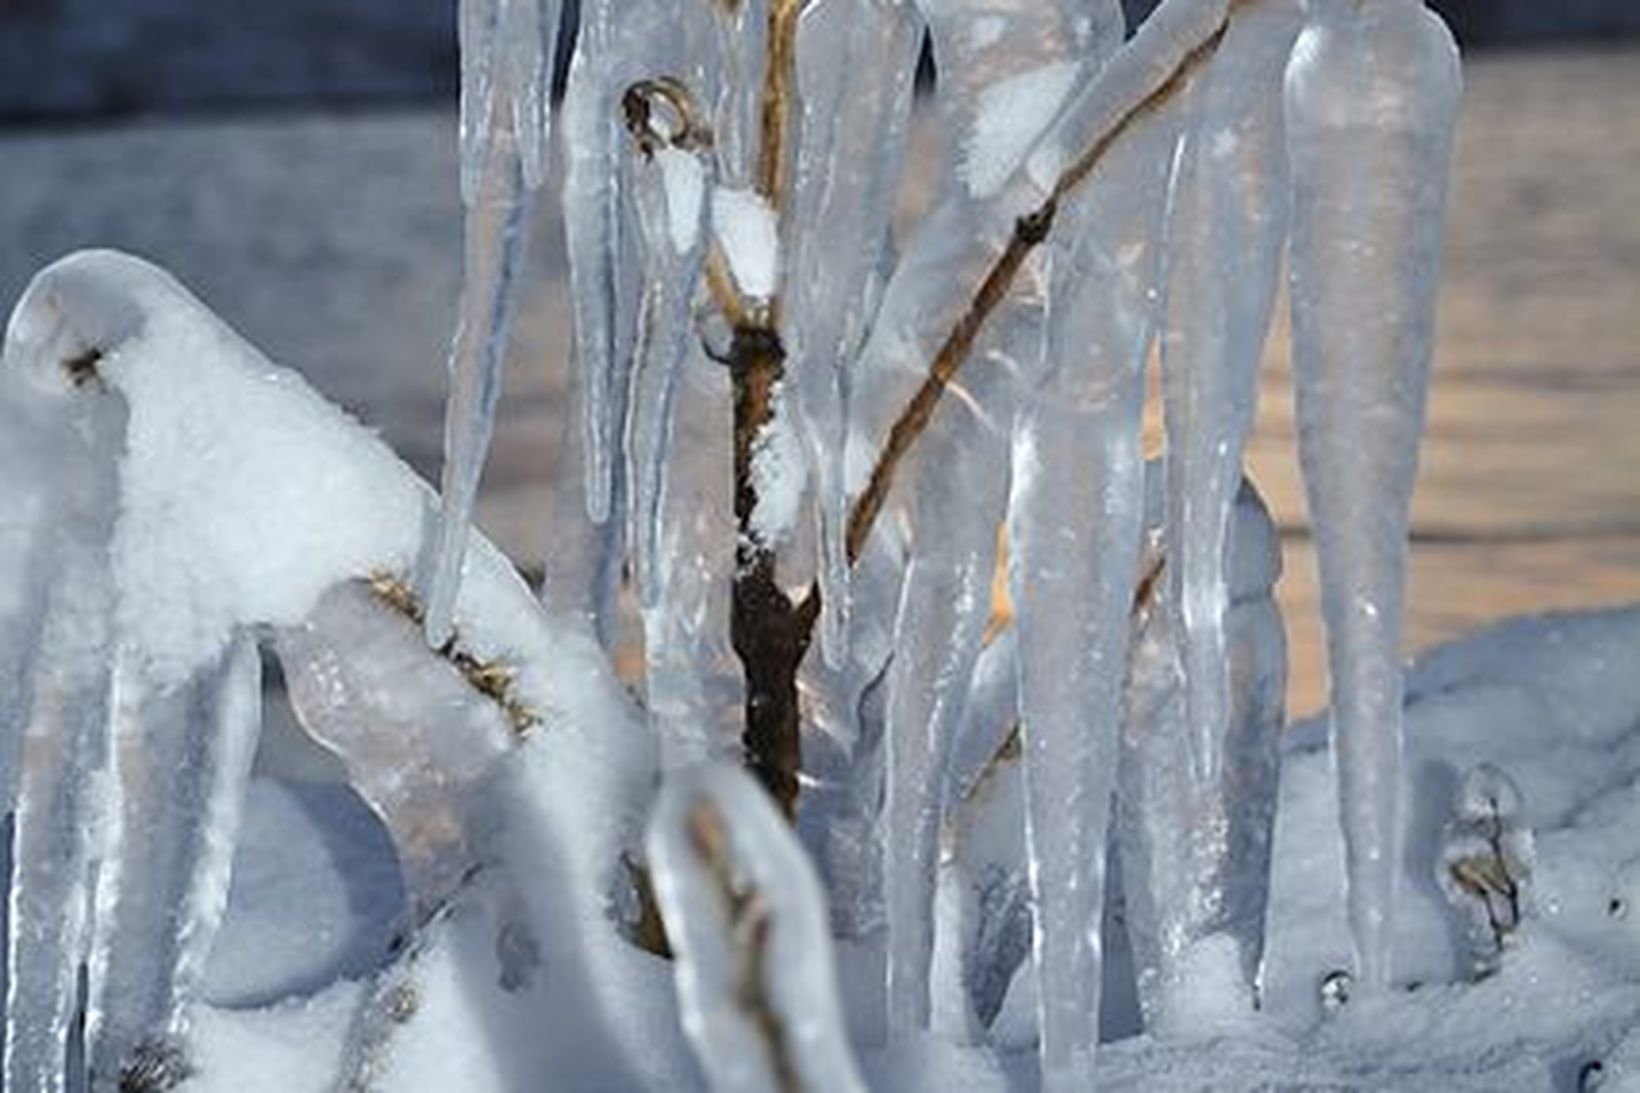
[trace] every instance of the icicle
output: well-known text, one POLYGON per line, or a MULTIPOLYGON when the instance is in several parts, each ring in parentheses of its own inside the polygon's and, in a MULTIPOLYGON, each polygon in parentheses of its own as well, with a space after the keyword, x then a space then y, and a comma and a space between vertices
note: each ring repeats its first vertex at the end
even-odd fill
POLYGON ((458 321, 449 361, 451 391, 446 406, 441 514, 422 586, 427 607, 425 627, 430 646, 442 646, 450 636, 472 510, 491 435, 512 310, 520 284, 532 205, 530 194, 542 182, 551 65, 558 23, 557 5, 546 0, 463 0, 460 11, 462 63, 461 174, 465 209, 464 280, 458 321))
POLYGON ((402 586, 380 579, 373 584, 347 582, 329 591, 302 625, 277 630, 275 642, 294 710, 311 735, 342 758, 353 785, 384 821, 393 838, 413 906, 421 913, 437 905, 471 864, 465 819, 465 794, 499 757, 511 750, 519 726, 510 722, 504 689, 509 673, 504 665, 486 665, 453 652, 448 658, 433 654, 413 636, 413 618, 402 611, 402 586), (436 722, 425 716, 430 709, 445 711, 436 722))
POLYGON ((806 452, 815 477, 816 508, 821 535, 822 653, 835 668, 844 659, 849 611, 849 565, 845 548, 847 498, 843 476, 847 431, 845 397, 849 365, 858 353, 879 285, 895 196, 903 165, 921 24, 911 3, 892 0, 822 0, 807 7, 800 20, 796 63, 799 108, 784 277, 787 301, 784 330, 806 452))
POLYGON ((67 1050, 83 999, 81 969, 92 942, 94 864, 105 841, 102 813, 112 683, 115 595, 108 552, 119 502, 115 469, 125 412, 116 400, 98 397, 102 348, 141 322, 122 301, 41 275, 32 282, 7 324, 0 378, 8 461, 4 472, 20 523, 7 531, 8 546, 38 586, 8 589, 7 638, 23 643, 6 654, 18 688, 5 696, 6 810, 13 811, 6 944, 6 993, 2 1087, 48 1093, 84 1088, 83 1059, 72 1065, 67 1050))
POLYGON ((1288 186, 1281 92, 1284 65, 1303 16, 1299 0, 1265 0, 1236 8, 1197 95, 1168 227, 1167 325, 1160 343, 1167 436, 1169 566, 1167 570, 1168 605, 1181 645, 1194 770, 1204 786, 1218 778, 1230 704, 1225 622, 1229 598, 1225 571, 1226 539, 1241 473, 1241 459, 1256 407, 1258 366, 1271 311, 1286 230, 1288 186))
POLYGON ((1381 991, 1391 982, 1398 862, 1402 681, 1400 664, 1406 544, 1433 333, 1447 173, 1460 81, 1456 50, 1443 24, 1414 0, 1315 0, 1287 71, 1286 115, 1294 184, 1291 260, 1294 364, 1300 453, 1316 537, 1329 656, 1333 733, 1346 852, 1349 913, 1360 988, 1381 991))
POLYGON ((929 1026, 930 960, 934 949, 934 902, 940 831, 953 744, 962 721, 981 640, 990 615, 998 531, 1007 509, 1008 448, 1020 372, 1034 369, 1041 352, 1041 296, 1019 289, 1019 299, 977 346, 975 368, 919 440, 911 507, 913 515, 912 555, 902 587, 888 687, 884 873, 889 925, 888 991, 890 1027, 910 1030, 929 1026))
POLYGON ((1114 786, 1129 628, 1143 516, 1139 429, 1143 392, 1142 368, 1155 328, 1160 234, 1179 110, 1176 99, 1111 145, 1094 173, 1062 208, 1049 243, 1048 332, 1044 360, 1054 364, 1015 431, 1013 495, 1010 512, 1010 575, 1019 637, 1020 711, 1024 726, 1031 877, 1037 908, 1036 938, 1043 1088, 1054 1091, 1083 1085, 1097 1044, 1102 955, 1098 940, 1104 896, 1106 835, 1114 786))
POLYGON ((659 596, 658 557, 663 533, 665 492, 673 445, 678 374, 695 334, 692 310, 707 240, 706 208, 711 183, 709 158, 699 130, 683 129, 668 144, 638 152, 631 168, 643 246, 644 284, 626 427, 629 543, 640 603, 653 608, 659 596))
POLYGON ((80 970, 91 940, 92 862, 99 848, 99 767, 106 761, 110 684, 112 597, 105 553, 85 541, 65 543, 61 574, 54 586, 32 680, 32 700, 20 742, 7 945, 8 975, 4 1069, 4 1088, 55 1093, 81 1087, 84 1077, 68 1075, 66 1048, 80 1005, 80 970))
POLYGON ((86 1017, 86 1051, 96 1089, 111 1089, 133 1071, 162 1068, 181 1078, 190 1067, 184 1038, 188 1007, 197 994, 227 900, 229 875, 242 803, 261 724, 261 662, 254 638, 241 633, 218 660, 177 688, 154 689, 129 650, 118 658, 115 671, 111 750, 111 857, 98 868, 86 1017))
POLYGON ((724 765, 677 771, 666 779, 650 825, 647 846, 657 894, 677 956, 677 990, 684 1025, 713 1090, 778 1093, 795 1089, 864 1093, 865 1087, 852 1056, 840 1008, 824 899, 812 867, 788 827, 759 786, 739 768, 724 765))
POLYGON ((740 672, 728 645, 728 599, 734 555, 722 547, 736 536, 729 474, 731 436, 723 415, 730 398, 728 371, 707 358, 697 338, 690 340, 674 397, 672 447, 651 569, 658 595, 643 611, 646 707, 660 737, 669 745, 688 742, 681 756, 696 759, 735 745, 743 716, 740 672))

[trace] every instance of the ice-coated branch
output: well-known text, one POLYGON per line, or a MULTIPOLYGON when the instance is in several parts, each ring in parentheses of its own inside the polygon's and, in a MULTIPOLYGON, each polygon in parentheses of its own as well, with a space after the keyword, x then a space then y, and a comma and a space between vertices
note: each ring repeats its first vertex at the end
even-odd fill
POLYGON ((874 461, 867 484, 850 511, 847 539, 849 559, 856 560, 889 494, 901 462, 923 432, 944 392, 967 358, 980 331, 1006 297, 1028 254, 1048 238, 1061 199, 1087 180, 1113 145, 1137 124, 1180 92, 1187 77, 1213 55, 1226 29, 1225 2, 1199 4, 1185 13, 1188 18, 1168 19, 1168 7, 1190 7, 1184 0, 1164 5, 1070 106, 1019 171, 1044 191, 1038 203, 1016 219, 1005 246, 988 267, 972 297, 931 358, 926 379, 898 415, 874 461), (1065 164, 1061 146, 1078 136, 1080 150, 1065 164))
POLYGON ((646 841, 658 897, 677 958, 676 983, 684 1025, 713 1089, 721 1093, 862 1093, 865 1089, 850 1050, 839 1005, 825 903, 817 877, 791 830, 758 785, 737 768, 722 765, 679 770, 664 781, 646 841))

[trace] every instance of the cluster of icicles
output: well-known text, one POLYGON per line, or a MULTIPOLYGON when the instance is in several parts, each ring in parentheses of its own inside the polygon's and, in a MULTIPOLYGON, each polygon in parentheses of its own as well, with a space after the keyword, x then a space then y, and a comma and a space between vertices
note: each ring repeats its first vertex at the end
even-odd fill
MULTIPOLYGON (((4 352, 8 523, 3 776, 14 805, 4 1085, 13 1091, 63 1090, 77 1065, 103 1090, 138 1072, 156 1089, 186 1072, 187 1014, 226 894, 228 861, 260 717, 258 641, 272 642, 306 728, 335 752, 394 836, 419 924, 433 923, 472 875, 475 797, 531 734, 608 768, 581 788, 506 824, 545 824, 569 862, 547 876, 582 889, 539 911, 595 949, 609 899, 645 857, 678 966, 679 1005, 706 1077, 718 1089, 860 1088, 834 1001, 829 937, 871 939, 883 1032, 985 1041, 1002 1011, 1026 998, 1044 1089, 1086 1088, 1098 1039, 1108 844, 1119 857, 1144 1019, 1157 1032, 1190 1025, 1201 982, 1237 982, 1229 1008, 1256 1005, 1285 665, 1272 528, 1240 470, 1283 252, 1290 272, 1299 445, 1320 560, 1357 989, 1382 989, 1392 978, 1404 548, 1428 365, 1458 67, 1445 27, 1413 0, 1168 0, 1129 38, 1117 1, 986 3, 969 0, 587 0, 559 114, 579 424, 556 473, 559 497, 539 610, 496 552, 467 529, 491 428, 533 204, 546 175, 557 0, 462 0, 461 146, 467 273, 450 367, 442 505, 377 443, 239 340, 162 273, 121 255, 76 255, 41 274, 11 319, 4 352), (726 617, 735 557, 723 299, 777 316, 786 372, 753 464, 759 504, 749 532, 779 551, 784 583, 823 589, 822 641, 803 667, 805 780, 794 833, 736 768, 740 695, 726 617), (868 541, 851 550, 847 520, 893 422, 993 267, 1032 217, 1048 222, 992 305, 868 541), (912 124, 913 70, 926 30, 939 72, 930 109, 947 151, 928 213, 903 236, 891 224, 912 124), (630 574, 643 634, 643 711, 630 710, 592 641, 613 643, 622 574, 630 574), (759 190, 769 63, 790 65, 778 191, 759 190), (1145 361, 1161 359, 1168 454, 1148 470, 1139 445, 1145 361), (1000 634, 991 613, 1002 526, 1015 618, 1000 634), (580 725, 566 693, 591 686, 601 726, 580 725), (748 965, 748 914, 774 933, 748 965), (184 471, 189 442, 228 451, 184 471), (218 526, 254 506, 261 532, 218 526), (264 426, 231 434, 246 399, 264 426), (641 85, 647 130, 628 128, 641 85), (632 832, 651 814, 646 855, 632 832)), ((362 1081, 390 1020, 363 1014, 351 1080, 362 1081)))

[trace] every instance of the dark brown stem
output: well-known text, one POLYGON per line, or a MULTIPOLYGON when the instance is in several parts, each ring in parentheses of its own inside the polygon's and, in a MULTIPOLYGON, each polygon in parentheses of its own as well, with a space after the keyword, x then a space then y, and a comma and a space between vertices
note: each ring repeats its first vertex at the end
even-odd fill
POLYGON ((748 765, 788 818, 795 814, 800 760, 797 670, 808 647, 811 628, 804 624, 804 616, 777 582, 774 547, 760 539, 752 521, 758 502, 752 471, 759 439, 773 418, 773 394, 784 373, 784 349, 777 334, 767 327, 746 325, 736 327, 728 356, 734 392, 733 442, 734 506, 737 525, 736 568, 732 584, 730 632, 732 646, 742 664, 746 683, 744 744, 748 765))

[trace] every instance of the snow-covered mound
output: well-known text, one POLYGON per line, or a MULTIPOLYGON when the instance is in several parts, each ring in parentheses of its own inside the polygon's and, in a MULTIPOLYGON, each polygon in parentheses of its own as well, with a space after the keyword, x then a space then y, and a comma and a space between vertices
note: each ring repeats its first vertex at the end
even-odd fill
MULTIPOLYGON (((1604 1075, 1609 1090, 1640 1078, 1624 1038, 1640 1024, 1640 939, 1635 935, 1640 884, 1632 834, 1640 817, 1640 608, 1513 620, 1427 653, 1410 671, 1407 707, 1410 812, 1396 991, 1323 1009, 1323 979, 1348 964, 1338 825, 1322 722, 1293 728, 1285 752, 1261 1015, 1220 1027, 1207 1040, 1136 1037, 1107 1046, 1096 1070, 1100 1090, 1394 1089, 1573 1093, 1582 1075, 1604 1075), (1523 918, 1491 973, 1476 979, 1464 922, 1442 895, 1436 867, 1462 774, 1486 762, 1505 772, 1521 794, 1520 818, 1536 845, 1523 881, 1523 918)), ((212 965, 212 987, 310 977, 317 953, 293 954, 289 940, 309 930, 336 970, 336 983, 262 1005, 212 1007, 198 1018, 203 1064, 192 1088, 203 1090, 328 1090, 359 984, 338 939, 380 932, 379 901, 353 863, 382 855, 381 838, 308 791, 261 783, 251 798, 230 913, 212 965)), ((567 1089, 704 1088, 679 1034, 666 964, 632 950, 619 962, 621 1002, 651 1019, 644 1057, 631 1060, 625 1077, 593 1077, 594 1046, 554 1057, 560 1011, 530 1011, 507 988, 507 954, 474 943, 461 918, 482 912, 460 909, 426 955, 417 1011, 440 1018, 417 1022, 413 1066, 400 1065, 380 1088, 408 1093, 518 1089, 517 1081, 563 1075, 567 1089), (492 1023, 512 1003, 518 1025, 492 1023)), ((1001 1057, 931 1037, 885 1050, 857 1041, 867 1082, 877 1089, 1008 1089, 1031 1081, 1030 1053, 1001 1057)), ((868 1006, 844 978, 844 1007, 868 1006)))

